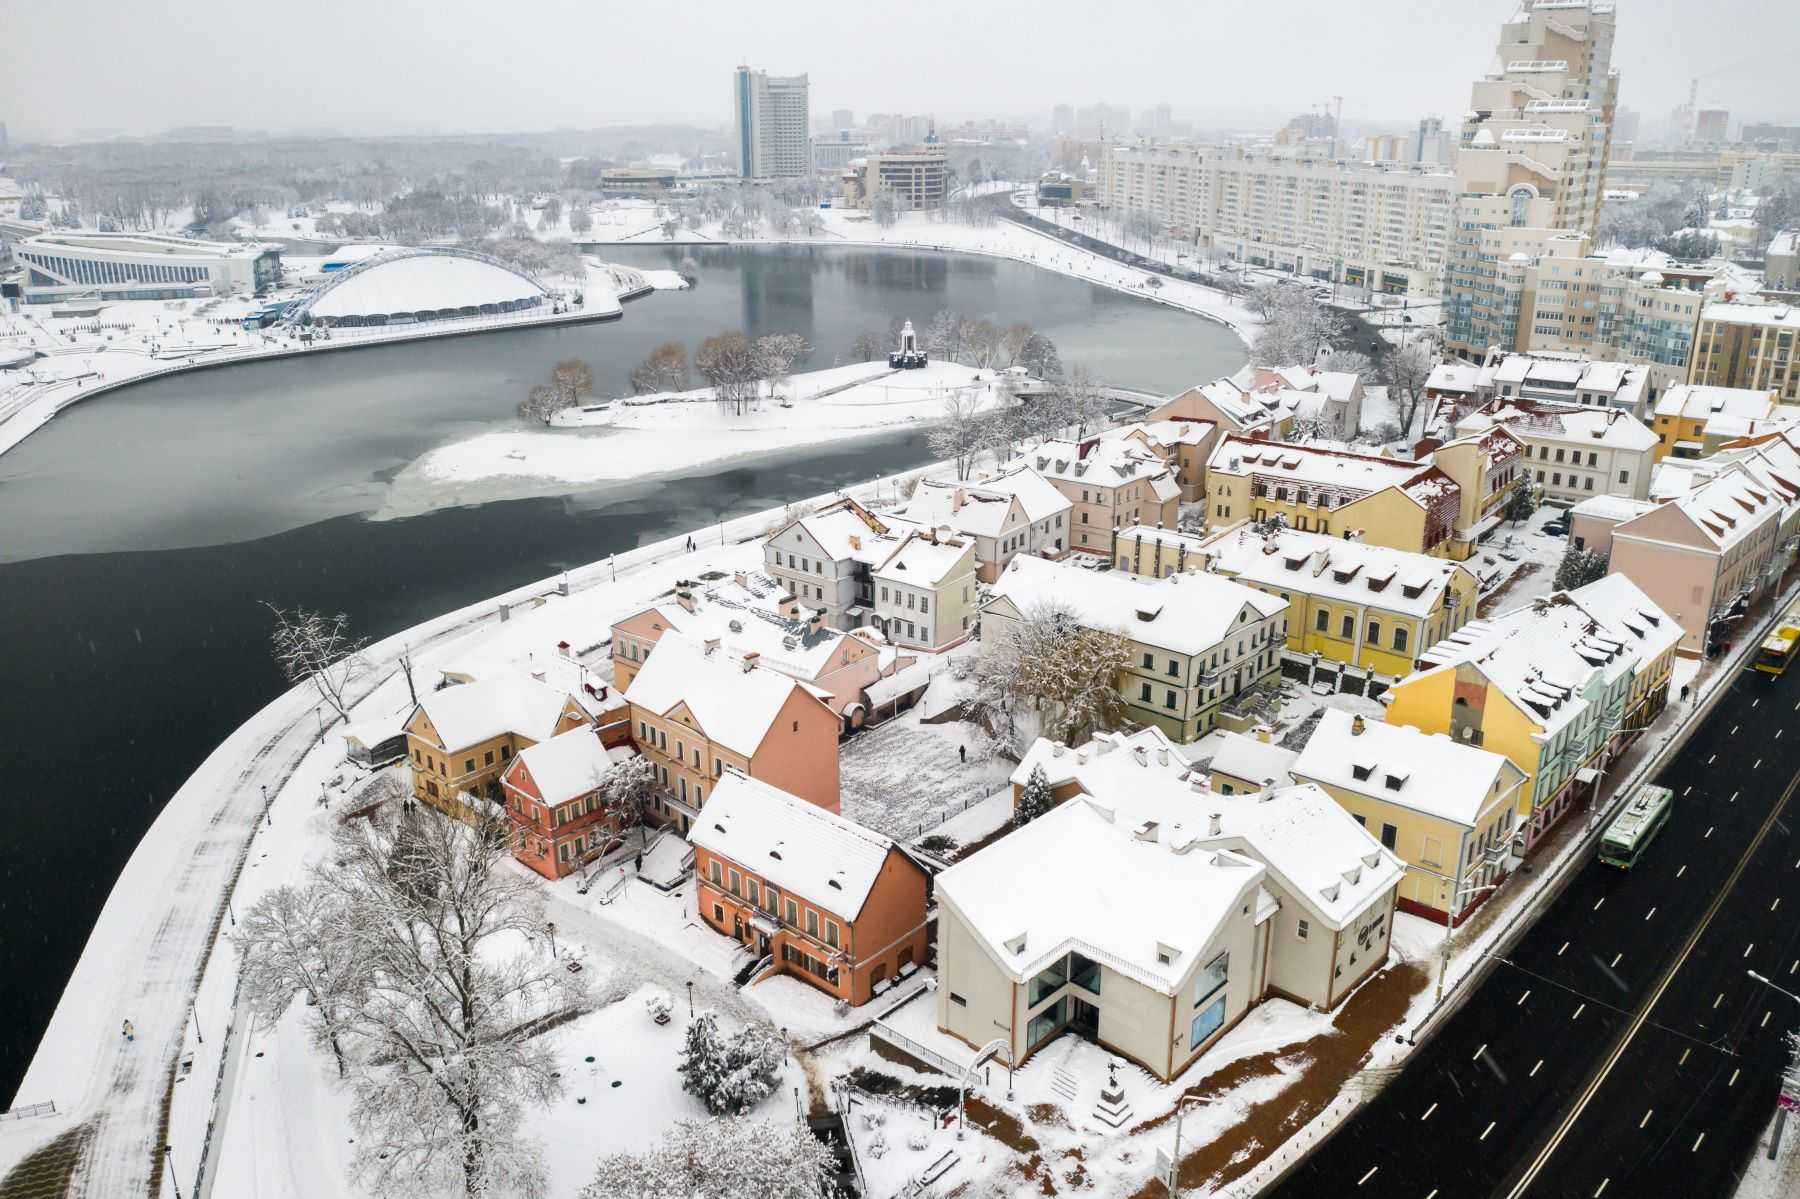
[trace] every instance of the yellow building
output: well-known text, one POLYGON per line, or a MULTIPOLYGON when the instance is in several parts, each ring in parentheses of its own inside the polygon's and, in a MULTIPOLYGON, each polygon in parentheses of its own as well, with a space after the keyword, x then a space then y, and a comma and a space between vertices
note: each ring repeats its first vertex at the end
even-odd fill
POLYGON ((1778 410, 1774 391, 1701 384, 1685 384, 1670 388, 1656 401, 1651 425, 1660 442, 1655 449, 1656 462, 1671 456, 1678 458, 1698 458, 1707 456, 1728 442, 1769 430, 1765 427, 1778 410))
POLYGON ((1472 555, 1475 544, 1502 521, 1507 500, 1525 472, 1525 443, 1505 426, 1496 426, 1445 442, 1432 452, 1429 461, 1458 484, 1458 506, 1450 556, 1460 561, 1472 555))
POLYGON ((1317 784, 1407 865, 1396 904, 1406 912, 1446 923, 1453 908, 1458 918, 1483 901, 1492 886, 1505 876, 1525 773, 1504 756, 1406 726, 1369 721, 1342 711, 1327 710, 1290 772, 1297 781, 1317 784))
POLYGON ((1280 517, 1290 529, 1336 536, 1352 534, 1371 544, 1445 557, 1453 556, 1460 547, 1455 535, 1462 505, 1458 482, 1428 463, 1229 436, 1221 439, 1207 464, 1207 522, 1217 529, 1248 520, 1261 522, 1280 517))
POLYGON ((1766 392, 1788 403, 1800 400, 1800 307, 1782 304, 1748 303, 1708 303, 1701 312, 1688 379, 1693 383, 1725 388, 1748 388, 1766 392))
POLYGON ((479 800, 491 801, 500 814, 500 775, 518 752, 591 721, 574 697, 528 677, 505 677, 454 685, 422 695, 405 727, 414 798, 440 811, 467 820, 483 814, 479 800))
POLYGON ((1202 550, 1208 569, 1289 601, 1287 648, 1290 655, 1313 657, 1394 679, 1411 673, 1419 654, 1475 618, 1480 580, 1464 566, 1441 558, 1314 533, 1286 531, 1264 536, 1247 527, 1214 536, 1202 550))
POLYGON ((1207 538, 1170 529, 1138 525, 1114 532, 1112 557, 1116 568, 1127 573, 1150 578, 1166 578, 1178 572, 1203 569, 1205 564, 1204 548, 1207 543, 1207 538))
POLYGON ((1626 576, 1614 574, 1574 591, 1559 592, 1501 616, 1472 622, 1422 654, 1424 667, 1387 691, 1388 720, 1504 755, 1528 777, 1517 793, 1522 849, 1529 850, 1573 806, 1591 800, 1603 772, 1664 704, 1681 627, 1626 576))

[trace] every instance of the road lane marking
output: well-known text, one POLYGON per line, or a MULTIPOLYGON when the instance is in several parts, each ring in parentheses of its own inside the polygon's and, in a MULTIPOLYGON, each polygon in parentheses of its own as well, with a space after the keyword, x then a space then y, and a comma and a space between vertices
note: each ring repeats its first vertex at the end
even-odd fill
POLYGON ((1692 789, 1692 785, 1691 784, 1684 788, 1682 795, 1683 799, 1690 793, 1692 789))
POLYGON ((1574 1012, 1571 1017, 1572 1021, 1579 1018, 1579 1017, 1585 1010, 1586 1003, 1584 1001, 1574 1012))
POLYGON ((1771 1017, 1772 1013, 1771 1011, 1765 1011, 1765 1015, 1760 1023, 1759 1027, 1766 1027, 1771 1017))
POLYGON ((1752 942, 1747 945, 1742 957, 1747 959, 1754 947, 1755 943, 1752 942))
POLYGON ((1562 956, 1571 942, 1565 941, 1557 952, 1557 956, 1562 956))
POLYGON ((1647 923, 1655 914, 1658 909, 1654 905, 1648 912, 1644 918, 1647 923))
POLYGON ((1603 1180, 1594 1193, 1593 1199, 1600 1199, 1607 1187, 1610 1181, 1610 1176, 1603 1180))
POLYGON ((1478 1060, 1487 1047, 1487 1043, 1483 1043, 1474 1053, 1472 1060, 1478 1060))
POLYGON ((1622 952, 1615 956, 1611 963, 1609 968, 1616 968, 1622 958, 1622 952))
POLYGON ((1777 910, 1781 901, 1781 897, 1777 896, 1773 901, 1769 910, 1773 912, 1777 910))
MULTIPOLYGON (((1735 790, 1729 798, 1728 802, 1734 803, 1740 792, 1735 790)), ((1760 765, 1761 758, 1759 758, 1756 763, 1760 765)))
POLYGON ((1716 826, 1710 826, 1704 835, 1702 839, 1709 839, 1716 826))
POLYGON ((1738 730, 1739 726, 1734 724, 1731 729, 1728 735, 1735 736, 1738 730))
POLYGON ((1640 1130, 1646 1126, 1653 1113, 1654 1109, 1646 1109, 1646 1111, 1638 1126, 1640 1130))
MULTIPOLYGON (((1753 765, 1753 769, 1759 769, 1763 759, 1760 756, 1753 765)), ((1735 791, 1733 795, 1733 799, 1734 801, 1737 793, 1735 791)))
POLYGON ((1593 910, 1598 911, 1604 902, 1604 895, 1595 903, 1593 910))
POLYGON ((1685 872, 1686 864, 1684 863, 1678 870, 1675 877, 1678 879, 1682 877, 1685 872))
POLYGON ((1380 1166, 1373 1166, 1359 1179, 1357 1184, 1359 1187, 1365 1184, 1369 1179, 1373 1177, 1378 1170, 1380 1166))
POLYGON ((1688 1059, 1692 1051, 1691 1046, 1684 1050, 1678 1062, 1678 1066, 1684 1066, 1688 1059))
POLYGON ((1715 1002, 1712 1006, 1713 1010, 1715 1010, 1721 1005, 1725 993, 1721 992, 1715 997, 1715 1002))
POLYGON ((1800 773, 1792 777, 1756 834, 1715 896, 1699 923, 1690 933, 1677 955, 1665 968, 1657 984, 1643 999, 1630 1023, 1618 1037, 1606 1059, 1594 1073, 1561 1122, 1531 1161, 1513 1187, 1506 1192, 1506 1199, 1520 1199, 1529 1191, 1624 1055, 1635 1037, 1649 1020, 1650 1014, 1714 921, 1772 828, 1780 823, 1780 816, 1800 784, 1800 773))
POLYGON ((1728 1088, 1734 1085, 1741 1073, 1741 1068, 1735 1069, 1734 1070, 1727 1084, 1728 1088))
POLYGON ((1534 1077, 1544 1063, 1544 1059, 1539 1059, 1528 1075, 1528 1077, 1534 1077))
POLYGON ((1435 1111, 1439 1105, 1435 1100, 1421 1117, 1421 1122, 1427 1121, 1435 1111))
POLYGON ((1704 1140, 1707 1133, 1702 1132, 1697 1138, 1692 1147, 1690 1152, 1697 1152, 1704 1140))
POLYGON ((1498 1121, 1490 1121, 1490 1123, 1478 1139, 1478 1141, 1485 1141, 1496 1125, 1498 1121))
POLYGON ((1707 766, 1713 764, 1716 759, 1716 753, 1708 757, 1707 766))
POLYGON ((1522 1006, 1531 993, 1529 987, 1519 998, 1516 1002, 1515 1006, 1522 1006))

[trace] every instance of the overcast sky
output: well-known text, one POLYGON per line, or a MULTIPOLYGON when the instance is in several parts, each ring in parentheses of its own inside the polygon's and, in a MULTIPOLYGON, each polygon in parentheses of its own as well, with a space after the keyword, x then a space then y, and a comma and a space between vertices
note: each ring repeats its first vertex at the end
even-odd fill
MULTIPOLYGON (((1044 118, 1054 103, 1172 104, 1177 115, 1230 119, 1294 113, 1341 94, 1346 121, 1410 121, 1427 112, 1456 117, 1467 104, 1469 80, 1491 64, 1497 27, 1514 7, 1505 0, 1132 0, 1112 4, 1065 0, 709 0, 507 4, 473 0, 304 0, 292 4, 213 0, 0 0, 0 117, 17 135, 60 137, 99 127, 146 133, 179 124, 229 124, 244 128, 338 127, 346 131, 520 131, 675 119, 722 125, 729 121, 729 72, 740 60, 774 73, 810 73, 814 114, 836 109, 1044 118)), ((1794 65, 1800 57, 1800 0, 1619 0, 1615 65, 1624 73, 1622 103, 1657 118, 1685 97, 1690 75, 1701 72, 1701 101, 1743 116, 1800 117, 1794 65)))

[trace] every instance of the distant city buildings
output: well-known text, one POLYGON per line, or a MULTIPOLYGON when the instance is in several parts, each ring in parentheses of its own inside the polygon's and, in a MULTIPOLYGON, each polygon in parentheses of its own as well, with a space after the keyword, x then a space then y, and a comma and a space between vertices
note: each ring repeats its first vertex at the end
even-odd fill
POLYGON ((1785 304, 1720 302, 1707 304, 1700 314, 1695 353, 1689 376, 1691 382, 1729 388, 1749 388, 1771 391, 1789 403, 1800 401, 1800 359, 1795 342, 1800 341, 1800 308, 1785 304))
POLYGON ((1765 253, 1764 277, 1766 287, 1772 290, 1800 290, 1800 230, 1787 230, 1776 233, 1771 240, 1765 253))
POLYGON ((927 144, 869 155, 851 163, 843 177, 845 203, 850 207, 869 208, 882 193, 891 196, 900 211, 937 209, 944 204, 948 186, 947 152, 928 137, 927 144))
POLYGON ((735 72, 733 96, 737 161, 742 179, 804 177, 812 172, 809 106, 809 85, 807 76, 774 76, 741 65, 735 72))
POLYGON ((1595 235, 1611 143, 1611 127, 1619 80, 1611 65, 1615 18, 1612 4, 1594 0, 1531 0, 1501 27, 1495 70, 1475 82, 1457 154, 1455 231, 1444 293, 1444 317, 1449 350, 1478 359, 1490 346, 1518 346, 1520 308, 1502 282, 1503 271, 1542 253, 1549 236, 1562 231, 1595 235))
POLYGON ((1051 131, 1053 136, 1068 136, 1074 134, 1075 122, 1075 111, 1072 105, 1065 104, 1055 106, 1053 110, 1051 120, 1051 131))
POLYGON ((262 291, 280 281, 280 251, 276 247, 252 243, 222 243, 155 234, 135 234, 82 231, 42 234, 21 240, 13 248, 14 258, 26 268, 22 297, 26 303, 51 303, 78 296, 95 295, 107 300, 168 299, 262 291))
POLYGON ((1693 141, 1703 144, 1723 144, 1729 141, 1730 111, 1719 109, 1706 109, 1696 112, 1693 141))

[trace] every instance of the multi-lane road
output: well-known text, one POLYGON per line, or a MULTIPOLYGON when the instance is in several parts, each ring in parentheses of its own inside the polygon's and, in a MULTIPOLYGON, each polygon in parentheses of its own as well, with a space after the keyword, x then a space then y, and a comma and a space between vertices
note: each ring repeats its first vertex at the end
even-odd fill
POLYGON ((1800 812, 1800 675, 1799 669, 1778 680, 1744 671, 1725 684, 1728 690, 1657 779, 1678 796, 1670 822, 1630 873, 1589 861, 1387 1088, 1275 1188, 1283 1196, 1475 1197, 1728 1196, 1773 1110, 1785 1031, 1800 1026, 1800 1005, 1746 976, 1751 969, 1800 993, 1800 840, 1792 833, 1800 812))

